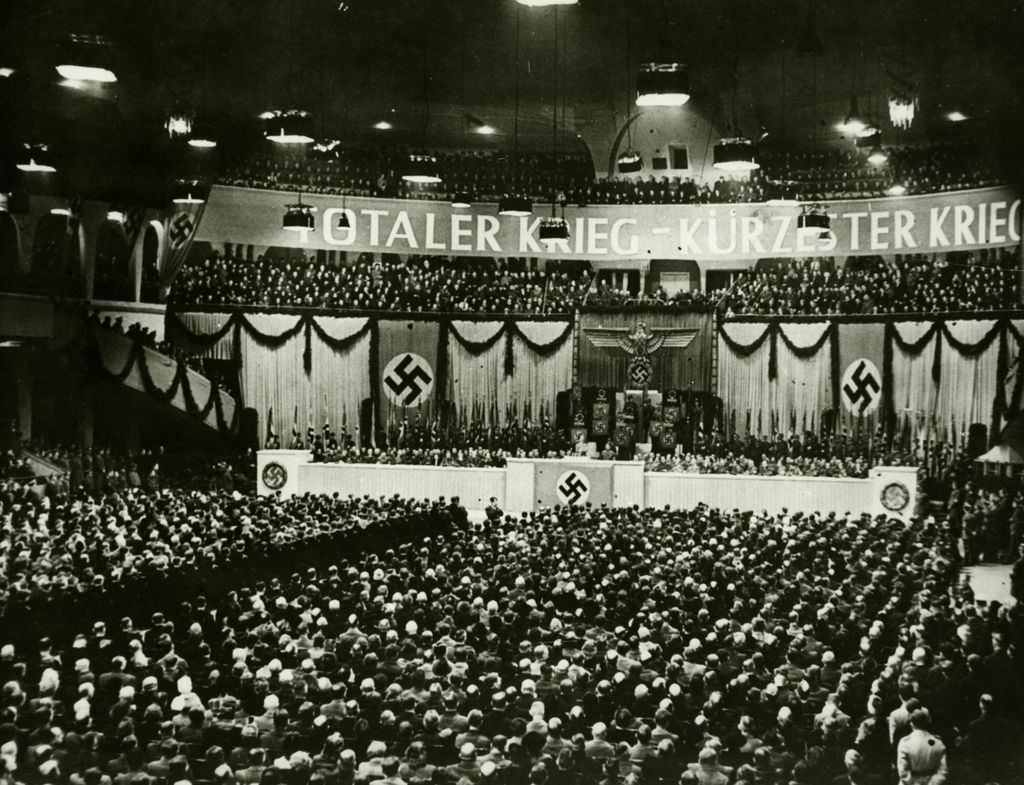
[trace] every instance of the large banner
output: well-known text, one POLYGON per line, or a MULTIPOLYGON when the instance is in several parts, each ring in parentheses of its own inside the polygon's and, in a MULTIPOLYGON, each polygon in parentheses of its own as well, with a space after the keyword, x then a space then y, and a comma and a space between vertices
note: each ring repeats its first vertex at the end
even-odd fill
POLYGON ((594 507, 599 507, 603 504, 612 505, 613 499, 612 462, 585 461, 576 463, 568 461, 551 462, 536 462, 535 467, 535 491, 538 506, 584 506, 589 503, 594 507))
POLYGON ((399 321, 381 320, 378 324, 379 334, 380 414, 383 427, 396 423, 399 428, 405 419, 412 423, 418 418, 429 418, 436 412, 436 401, 444 380, 438 380, 438 359, 437 355, 439 324, 435 321, 399 321))
POLYGON ((748 260, 773 257, 840 256, 940 252, 1015 244, 1020 241, 1020 196, 1017 187, 999 187, 907 197, 833 201, 826 204, 832 228, 822 236, 797 230, 800 204, 612 205, 565 208, 571 239, 541 244, 538 234, 544 210, 526 218, 499 216, 495 204, 479 204, 470 209, 454 209, 447 202, 358 198, 304 194, 305 202, 316 209, 316 228, 303 233, 280 228, 285 204, 294 200, 290 193, 214 185, 196 238, 214 243, 243 242, 255 245, 335 250, 492 257, 516 256, 602 260, 641 258, 651 259, 748 260), (350 228, 337 228, 342 213, 348 214, 350 228))

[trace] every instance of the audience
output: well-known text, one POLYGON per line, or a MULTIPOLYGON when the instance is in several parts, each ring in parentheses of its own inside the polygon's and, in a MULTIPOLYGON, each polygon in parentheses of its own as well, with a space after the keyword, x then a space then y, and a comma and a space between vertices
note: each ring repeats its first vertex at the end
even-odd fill
POLYGON ((374 263, 371 255, 363 255, 353 263, 336 265, 305 258, 285 259, 264 256, 252 261, 217 255, 183 268, 175 280, 170 300, 177 305, 225 305, 284 306, 418 312, 521 314, 566 314, 575 310, 587 289, 590 275, 582 271, 576 274, 509 269, 512 265, 499 261, 475 259, 462 260, 433 257, 411 257, 406 261, 386 255, 383 262, 374 263))
POLYGON ((949 253, 945 259, 920 255, 897 257, 891 262, 878 257, 850 258, 844 267, 837 267, 833 259, 763 260, 751 271, 745 274, 724 296, 722 305, 727 315, 749 314, 782 315, 928 313, 1009 310, 1019 307, 1019 251, 992 250, 971 253, 949 253))
POLYGON ((762 202, 774 198, 815 201, 886 196, 894 185, 901 185, 908 194, 968 189, 1005 182, 984 146, 971 143, 888 149, 888 161, 877 166, 867 161, 868 150, 836 150, 796 153, 764 149, 757 155, 762 168, 748 177, 723 177, 699 183, 691 177, 665 176, 595 178, 590 156, 563 154, 559 156, 524 154, 516 162, 508 152, 455 151, 435 152, 442 183, 435 185, 412 184, 401 179, 402 166, 409 160, 409 151, 394 148, 336 147, 329 151, 310 150, 306 156, 262 156, 229 165, 218 177, 226 185, 332 194, 448 201, 461 192, 473 201, 494 202, 513 192, 536 201, 586 205, 599 204, 762 202))
POLYGON ((958 556, 948 527, 930 518, 911 522, 817 513, 561 508, 470 523, 458 503, 306 496, 289 500, 165 491, 118 494, 72 504, 3 495, 10 608, 52 594, 51 574, 70 584, 126 584, 132 570, 149 570, 148 593, 135 592, 113 607, 97 589, 74 596, 75 613, 40 640, 9 624, 0 656, 4 687, 2 755, 9 781, 69 782, 452 783, 800 783, 890 781, 897 768, 905 778, 941 776, 970 785, 1011 777, 1020 764, 1024 680, 1020 657, 1022 610, 977 602, 959 576, 958 556), (173 592, 188 564, 203 565, 211 582, 200 592, 173 592), (297 561, 285 557, 288 542, 304 538, 316 544, 297 561), (910 714, 898 737, 888 731, 901 708, 910 714), (244 570, 249 553, 274 554, 244 570))

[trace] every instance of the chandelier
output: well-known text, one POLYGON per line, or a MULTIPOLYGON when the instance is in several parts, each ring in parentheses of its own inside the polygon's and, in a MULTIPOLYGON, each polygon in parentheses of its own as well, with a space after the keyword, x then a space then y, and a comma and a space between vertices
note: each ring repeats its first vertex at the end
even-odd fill
POLYGON ((915 117, 918 100, 916 96, 906 92, 901 92, 891 96, 888 101, 890 121, 894 127, 905 130, 910 128, 915 117))

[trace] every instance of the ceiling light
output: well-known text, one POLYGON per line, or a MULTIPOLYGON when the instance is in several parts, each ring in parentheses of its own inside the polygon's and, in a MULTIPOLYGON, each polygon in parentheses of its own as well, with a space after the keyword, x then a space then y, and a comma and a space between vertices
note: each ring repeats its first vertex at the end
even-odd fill
POLYGON ((115 209, 112 209, 108 211, 106 216, 107 220, 119 223, 123 223, 125 219, 125 216, 123 211, 115 209))
POLYGON ((410 182, 428 184, 440 183, 442 179, 440 175, 436 158, 428 155, 411 155, 403 170, 402 179, 410 182))
POLYGON ((190 135, 192 130, 192 118, 183 113, 171 113, 165 122, 164 127, 171 139, 186 137, 190 135))
POLYGON ((376 123, 375 123, 373 127, 378 130, 390 130, 394 127, 391 123, 385 120, 382 120, 376 123))
POLYGON ((518 3, 525 6, 535 7, 554 6, 561 6, 576 5, 579 0, 517 0, 518 3))
POLYGON ((174 183, 172 189, 172 202, 176 204, 201 204, 205 202, 203 195, 203 186, 201 182, 197 181, 189 181, 181 180, 174 183))
POLYGON ((872 149, 867 159, 869 163, 875 166, 882 166, 888 159, 888 154, 879 146, 872 147, 872 149))
POLYGON ((918 101, 917 97, 908 93, 900 93, 889 98, 888 102, 890 122, 894 127, 906 130, 911 126, 915 117, 918 101))
POLYGON ((619 172, 625 174, 635 173, 642 170, 643 166, 643 161, 641 156, 635 152, 630 150, 618 156, 617 161, 617 167, 619 172))
POLYGON ((288 230, 302 232, 312 230, 315 226, 315 219, 312 212, 317 208, 301 203, 301 199, 296 203, 286 205, 286 212, 283 217, 282 222, 282 228, 288 230))
POLYGON ((102 83, 113 83, 117 81, 117 77, 111 70, 101 67, 87 66, 72 64, 63 64, 56 66, 57 73, 64 79, 71 81, 97 82, 102 83))
POLYGON ((44 144, 37 144, 33 145, 24 145, 22 153, 16 165, 19 170, 30 173, 49 173, 56 172, 56 168, 53 164, 48 146, 44 144))
POLYGON ((53 215, 61 216, 70 217, 72 211, 68 208, 52 208, 49 212, 53 215))
POLYGON ((532 214, 532 203, 529 198, 521 196, 505 196, 499 202, 499 215, 515 217, 525 217, 532 214))
POLYGON ((689 100, 690 96, 688 81, 688 73, 685 65, 678 63, 649 63, 641 66, 637 75, 636 86, 637 92, 636 105, 641 106, 681 106, 689 100))
POLYGON ((458 209, 465 209, 471 207, 471 195, 467 192, 458 192, 453 197, 451 204, 452 207, 458 209))
POLYGON ((266 112, 259 116, 265 121, 265 129, 264 134, 267 139, 279 144, 299 144, 312 143, 314 139, 311 134, 312 130, 312 118, 310 114, 301 110, 287 110, 266 112))
POLYGON ((194 137, 188 140, 188 145, 195 148, 205 149, 214 148, 217 146, 217 142, 214 140, 206 138, 198 138, 194 137))
POLYGON ((543 219, 540 225, 538 235, 540 241, 545 242, 551 242, 569 240, 569 228, 566 219, 559 217, 551 217, 543 219))
POLYGON ((887 189, 886 193, 891 196, 901 196, 905 194, 907 190, 905 186, 901 184, 897 183, 887 189))
POLYGON ((351 223, 347 211, 343 209, 339 216, 339 219, 337 225, 338 229, 351 229, 351 223))
POLYGON ((496 133, 496 129, 488 124, 484 124, 475 130, 476 133, 483 135, 493 135, 496 133))
POLYGON ((821 237, 827 236, 830 229, 830 219, 823 204, 804 205, 797 221, 797 230, 799 234, 821 237))
POLYGON ((953 122, 960 122, 964 121, 969 118, 960 111, 955 110, 947 114, 947 119, 953 122))
POLYGON ((8 78, 15 73, 14 69, 6 67, 0 67, 0 78, 8 78))
POLYGON ((753 142, 743 137, 722 139, 713 148, 713 166, 724 171, 737 172, 753 171, 761 167, 755 159, 753 142))
POLYGON ((188 141, 188 145, 194 148, 203 149, 215 148, 217 145, 215 135, 211 133, 209 122, 201 120, 192 123, 191 135, 188 141))

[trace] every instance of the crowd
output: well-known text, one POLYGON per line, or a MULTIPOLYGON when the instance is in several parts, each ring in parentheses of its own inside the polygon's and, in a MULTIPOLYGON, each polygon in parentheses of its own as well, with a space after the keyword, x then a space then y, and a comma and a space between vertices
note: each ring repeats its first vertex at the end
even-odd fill
POLYGON ((977 602, 958 576, 957 554, 948 527, 929 518, 908 524, 865 516, 727 511, 558 508, 508 517, 492 504, 483 523, 471 524, 459 503, 310 496, 283 501, 219 493, 139 491, 78 502, 4 497, 8 609, 53 601, 59 581, 88 582, 57 630, 4 626, 10 643, 0 649, 4 699, 1 754, 8 781, 91 783, 442 783, 775 784, 880 781, 984 783, 1020 775, 1024 697, 1021 610, 977 602), (181 577, 194 565, 211 580, 201 592, 181 593, 181 577), (135 588, 114 606, 95 583, 135 588), (313 542, 298 560, 286 556, 293 537, 313 542), (132 571, 146 575, 148 592, 139 592, 132 571), (252 553, 253 568, 231 571, 252 553))
POLYGON ((495 202, 507 194, 519 194, 540 202, 556 201, 574 204, 687 204, 764 201, 779 198, 807 201, 884 197, 898 184, 911 194, 967 189, 1005 182, 984 148, 971 142, 915 148, 892 148, 884 165, 867 162, 869 150, 833 150, 799 153, 762 149, 757 156, 762 168, 749 177, 721 176, 712 181, 698 182, 693 177, 665 176, 595 178, 593 166, 588 156, 523 154, 517 160, 507 152, 447 151, 430 153, 393 148, 337 147, 328 152, 312 149, 304 156, 261 156, 229 165, 218 177, 226 185, 357 196, 445 200, 464 193, 473 201, 495 202), (400 177, 411 152, 435 157, 442 182, 436 185, 408 183, 400 177))
POLYGON ((139 322, 134 322, 126 326, 122 316, 113 317, 108 314, 101 318, 97 312, 91 317, 94 323, 103 327, 115 330, 129 339, 184 363, 197 372, 204 373, 202 359, 189 354, 180 349, 170 342, 165 340, 159 340, 156 331, 143 325, 139 322))
POLYGON ((722 306, 727 314, 764 314, 787 315, 920 313, 960 312, 1015 309, 1020 307, 1019 252, 992 249, 970 253, 952 253, 941 256, 910 255, 888 260, 878 257, 850 258, 842 268, 831 259, 764 260, 738 280, 723 297, 722 306))
POLYGON ((949 519, 954 533, 962 538, 965 564, 971 565, 981 562, 1009 563, 1015 559, 1024 541, 1024 485, 1019 477, 1015 480, 993 484, 988 487, 972 479, 956 484, 949 495, 949 519))
POLYGON ((388 255, 375 263, 371 255, 362 255, 352 263, 333 264, 312 259, 262 256, 255 260, 242 260, 216 254, 198 263, 185 266, 175 280, 169 300, 177 305, 215 305, 292 306, 417 312, 523 314, 560 314, 573 312, 587 290, 590 276, 585 273, 551 272, 524 269, 503 261, 478 259, 466 260, 411 256, 405 261, 388 255))

